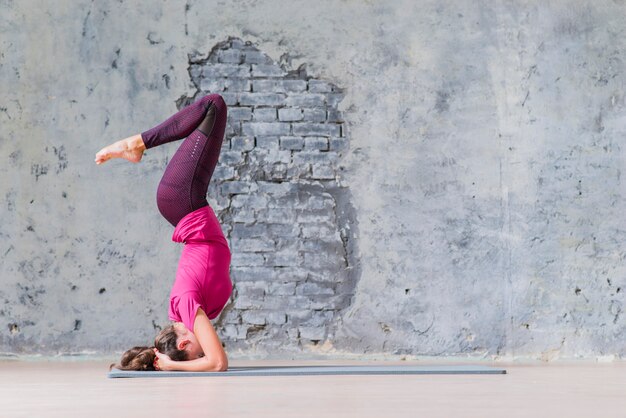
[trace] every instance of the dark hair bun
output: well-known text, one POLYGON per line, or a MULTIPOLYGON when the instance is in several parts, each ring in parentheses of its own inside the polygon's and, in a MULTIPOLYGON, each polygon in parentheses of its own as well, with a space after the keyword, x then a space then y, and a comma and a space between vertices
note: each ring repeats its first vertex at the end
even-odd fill
POLYGON ((115 367, 116 368, 122 370, 151 371, 154 371, 155 369, 153 364, 156 356, 154 352, 154 347, 136 346, 126 351, 122 356, 119 364, 111 363, 109 370, 115 367))

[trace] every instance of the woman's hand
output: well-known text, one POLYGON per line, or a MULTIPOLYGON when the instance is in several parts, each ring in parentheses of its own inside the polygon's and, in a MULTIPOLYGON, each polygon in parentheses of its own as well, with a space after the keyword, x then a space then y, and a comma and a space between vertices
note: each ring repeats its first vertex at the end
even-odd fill
POLYGON ((168 355, 161 353, 155 348, 154 349, 154 350, 156 357, 154 361, 154 365, 156 370, 172 370, 173 363, 174 363, 168 355))

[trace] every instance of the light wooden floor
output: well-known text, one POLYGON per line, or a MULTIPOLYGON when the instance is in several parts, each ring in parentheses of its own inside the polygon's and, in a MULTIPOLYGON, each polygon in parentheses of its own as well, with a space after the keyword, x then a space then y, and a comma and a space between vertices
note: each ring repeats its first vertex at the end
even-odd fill
MULTIPOLYGON (((328 376, 120 379, 106 379, 108 363, 88 361, 2 361, 0 365, 0 417, 186 417, 270 417, 275 418, 384 417, 534 417, 626 417, 626 362, 598 363, 494 364, 507 369, 507 375, 424 375, 402 376, 328 376)), ((333 361, 283 362, 233 361, 231 366, 315 364, 364 364, 357 361, 333 361)), ((386 364, 411 364, 406 362, 387 362, 386 364)))

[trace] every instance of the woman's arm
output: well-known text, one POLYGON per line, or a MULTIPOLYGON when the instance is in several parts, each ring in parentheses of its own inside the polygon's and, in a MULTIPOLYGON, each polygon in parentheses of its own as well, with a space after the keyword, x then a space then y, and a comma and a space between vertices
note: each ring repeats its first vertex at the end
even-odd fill
POLYGON ((174 361, 165 355, 158 353, 160 370, 167 370, 194 371, 225 371, 228 367, 228 359, 217 334, 210 320, 202 309, 198 307, 194 323, 194 334, 200 344, 205 355, 197 359, 185 361, 174 361))
POLYGON ((225 371, 228 367, 228 359, 221 342, 210 320, 202 308, 198 308, 194 323, 194 333, 203 350, 205 355, 201 359, 205 359, 219 371, 225 371))

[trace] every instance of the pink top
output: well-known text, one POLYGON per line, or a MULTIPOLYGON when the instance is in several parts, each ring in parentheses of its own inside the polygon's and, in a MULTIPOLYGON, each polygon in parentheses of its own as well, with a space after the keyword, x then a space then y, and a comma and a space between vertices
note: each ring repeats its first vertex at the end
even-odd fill
POLYGON ((229 274, 231 255, 228 245, 220 226, 218 219, 210 206, 205 206, 188 214, 180 220, 175 229, 172 240, 184 244, 176 275, 176 279, 170 294, 169 319, 178 322, 182 322, 192 333, 197 308, 201 307, 210 319, 217 317, 227 302, 232 292, 232 284, 229 274))

